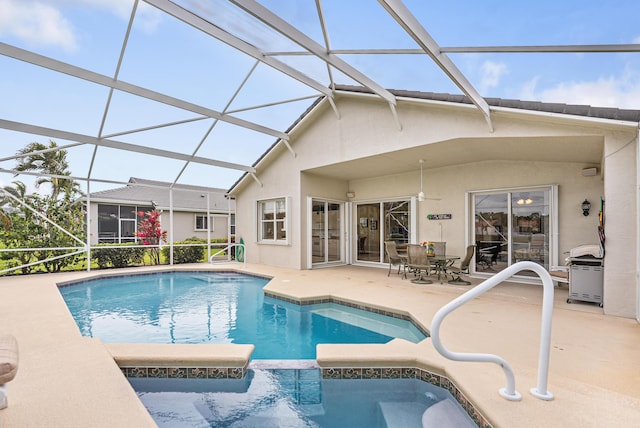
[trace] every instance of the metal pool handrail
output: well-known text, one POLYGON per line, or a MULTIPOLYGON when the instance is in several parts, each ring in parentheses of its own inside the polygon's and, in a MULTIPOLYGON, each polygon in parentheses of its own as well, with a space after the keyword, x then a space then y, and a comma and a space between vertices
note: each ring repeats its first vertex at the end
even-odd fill
POLYGON ((240 243, 232 243, 221 249, 220 249, 209 257, 209 263, 213 264, 214 262, 214 257, 215 257, 219 254, 225 252, 229 255, 228 258, 230 261, 230 254, 229 250, 233 247, 239 247, 241 248, 243 257, 242 258, 243 263, 243 267, 246 268, 246 248, 244 244, 240 243))
POLYGON ((445 316, 459 307, 523 270, 532 270, 542 279, 543 291, 540 348, 539 353, 537 387, 530 389, 530 393, 541 400, 552 400, 553 396, 547 389, 550 347, 552 314, 554 297, 553 281, 547 270, 539 264, 529 261, 522 261, 508 267, 445 305, 435 314, 431 326, 431 340, 437 351, 446 358, 457 361, 482 362, 493 362, 502 367, 506 377, 506 387, 499 390, 501 396, 512 401, 519 401, 523 397, 515 389, 515 377, 512 369, 506 360, 494 354, 474 353, 465 353, 451 352, 444 347, 440 339, 440 326, 445 316))

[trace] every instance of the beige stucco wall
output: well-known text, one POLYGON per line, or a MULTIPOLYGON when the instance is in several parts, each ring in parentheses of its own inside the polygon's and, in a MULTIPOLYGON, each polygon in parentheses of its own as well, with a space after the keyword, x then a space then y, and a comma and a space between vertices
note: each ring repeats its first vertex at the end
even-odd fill
POLYGON ((522 112, 499 111, 492 114, 493 132, 475 109, 399 102, 397 109, 402 129, 398 129, 387 104, 378 100, 357 98, 337 99, 340 118, 325 104, 305 119, 292 133, 290 143, 297 155, 293 155, 281 145, 258 164, 257 173, 261 186, 249 177, 234 190, 237 207, 237 236, 244 236, 248 261, 292 268, 306 268, 306 198, 310 196, 346 200, 346 190, 355 191, 357 200, 372 200, 416 195, 419 190, 419 170, 416 163, 406 167, 409 172, 381 177, 345 181, 303 172, 309 169, 386 153, 392 161, 394 152, 431 145, 438 150, 429 153, 447 153, 447 147, 457 151, 474 150, 478 155, 479 161, 424 170, 424 189, 427 196, 442 199, 438 201, 427 200, 418 205, 418 240, 439 239, 439 221, 426 221, 427 213, 451 213, 453 219, 441 221, 448 251, 462 254, 465 243, 465 192, 522 186, 557 184, 559 205, 559 255, 577 245, 597 242, 597 213, 601 195, 606 199, 607 239, 607 255, 605 269, 605 312, 610 314, 634 318, 637 299, 636 268, 636 164, 637 137, 635 128, 591 120, 568 120, 552 115, 522 116, 522 112), (275 197, 290 197, 289 242, 286 246, 256 244, 256 201, 275 197), (567 150, 579 158, 582 150, 599 151, 601 173, 593 177, 582 177, 582 168, 594 165, 581 162, 572 162, 567 150), (586 218, 581 214, 580 204, 586 198, 592 202, 592 214, 586 218), (501 147, 506 151, 516 152, 529 161, 502 159, 501 147), (554 152, 564 150, 565 157, 555 160, 554 152))
MULTIPOLYGON (((442 227, 442 239, 447 242, 447 251, 453 254, 463 254, 469 239, 465 234, 468 217, 465 211, 465 192, 513 187, 558 184, 558 207, 559 251, 561 263, 563 253, 578 245, 598 243, 597 229, 598 221, 597 210, 598 202, 604 191, 601 176, 583 177, 581 173, 583 165, 579 164, 552 162, 485 161, 476 163, 424 171, 424 190, 426 197, 440 200, 429 199, 417 203, 418 228, 417 242, 440 240, 440 223, 442 227), (583 216, 580 206, 585 197, 591 201, 593 206, 590 217, 583 216), (453 214, 450 220, 427 220, 427 214, 445 214, 453 214)), ((364 180, 355 180, 349 183, 350 190, 356 193, 356 201, 415 196, 419 191, 420 176, 419 171, 410 173, 364 180)))
POLYGON ((637 144, 637 139, 631 139, 624 135, 617 139, 611 139, 605 146, 604 161, 605 183, 605 223, 606 241, 604 306, 605 313, 627 317, 637 317, 638 288, 631 285, 637 282, 637 259, 638 217, 636 196, 638 191, 636 178, 637 170, 636 160, 637 144))
MULTIPOLYGON (((192 212, 174 212, 173 241, 182 241, 188 238, 195 237, 202 239, 207 239, 207 231, 195 231, 195 214, 192 212)), ((214 227, 211 233, 211 239, 222 238, 227 238, 228 234, 227 215, 212 215, 214 220, 213 225, 214 227)), ((161 216, 161 222, 163 229, 169 232, 170 224, 169 213, 165 211, 161 216)), ((206 216, 206 213, 198 213, 198 215, 206 216)))
POLYGON ((282 148, 276 148, 275 152, 285 156, 276 156, 275 162, 267 168, 261 169, 260 176, 261 185, 251 179, 243 189, 242 197, 236 200, 236 243, 243 239, 246 247, 246 258, 248 262, 301 269, 300 260, 300 225, 301 219, 299 215, 301 212, 299 166, 298 159, 293 157, 289 152, 282 148), (269 245, 257 243, 257 222, 256 201, 282 197, 287 197, 290 204, 288 222, 289 237, 287 245, 269 245), (283 149, 287 153, 282 153, 283 149))

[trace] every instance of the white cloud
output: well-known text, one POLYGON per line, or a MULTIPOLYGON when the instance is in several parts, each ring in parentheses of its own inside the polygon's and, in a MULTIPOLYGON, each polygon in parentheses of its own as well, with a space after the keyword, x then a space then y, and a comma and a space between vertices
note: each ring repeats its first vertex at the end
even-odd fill
MULTIPOLYGON (((104 9, 110 11, 120 18, 128 21, 132 12, 133 0, 56 0, 65 3, 74 3, 72 4, 91 6, 104 9)), ((137 5, 135 24, 138 25, 147 32, 152 32, 158 25, 161 19, 162 13, 157 9, 141 1, 137 5)))
POLYGON ((480 68, 482 74, 480 86, 480 90, 483 94, 489 88, 497 87, 499 85, 501 77, 507 73, 507 66, 503 63, 499 63, 491 61, 485 61, 480 68))
POLYGON ((11 35, 22 39, 33 45, 56 45, 68 50, 76 49, 76 42, 72 26, 57 9, 50 5, 39 2, 8 0, 0 0, 0 35, 11 35))
POLYGON ((640 78, 637 74, 625 72, 620 76, 601 77, 594 81, 567 81, 550 88, 537 90, 536 86, 540 80, 536 77, 524 85, 521 92, 521 99, 538 100, 546 102, 555 102, 596 106, 601 107, 611 107, 627 109, 640 109, 640 78))
MULTIPOLYGON (((89 7, 107 10, 123 20, 129 20, 133 4, 133 0, 0 0, 0 36, 7 35, 20 38, 35 46, 58 46, 68 51, 73 51, 77 46, 77 40, 72 23, 64 15, 63 11, 65 7, 89 7)), ((143 2, 140 2, 136 13, 136 24, 146 32, 152 32, 158 25, 161 19, 161 12, 143 2)))

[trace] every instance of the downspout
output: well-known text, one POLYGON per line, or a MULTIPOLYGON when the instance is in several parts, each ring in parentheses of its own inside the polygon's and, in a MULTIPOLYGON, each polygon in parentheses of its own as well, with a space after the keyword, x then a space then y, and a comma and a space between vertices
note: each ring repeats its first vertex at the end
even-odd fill
POLYGON ((637 219, 636 224, 636 266, 635 270, 636 290, 636 321, 640 323, 640 225, 638 221, 640 217, 640 139, 639 135, 640 131, 640 121, 637 126, 639 131, 636 135, 636 209, 636 215, 637 219))

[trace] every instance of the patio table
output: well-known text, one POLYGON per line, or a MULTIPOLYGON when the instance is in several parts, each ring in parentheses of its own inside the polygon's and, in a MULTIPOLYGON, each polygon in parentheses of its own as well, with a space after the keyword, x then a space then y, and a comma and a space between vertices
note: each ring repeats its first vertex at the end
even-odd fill
POLYGON ((442 285, 443 281, 442 278, 444 275, 445 279, 447 274, 446 268, 449 266, 456 260, 458 260, 462 257, 453 255, 435 255, 433 256, 428 256, 429 260, 434 264, 438 279, 442 285))

